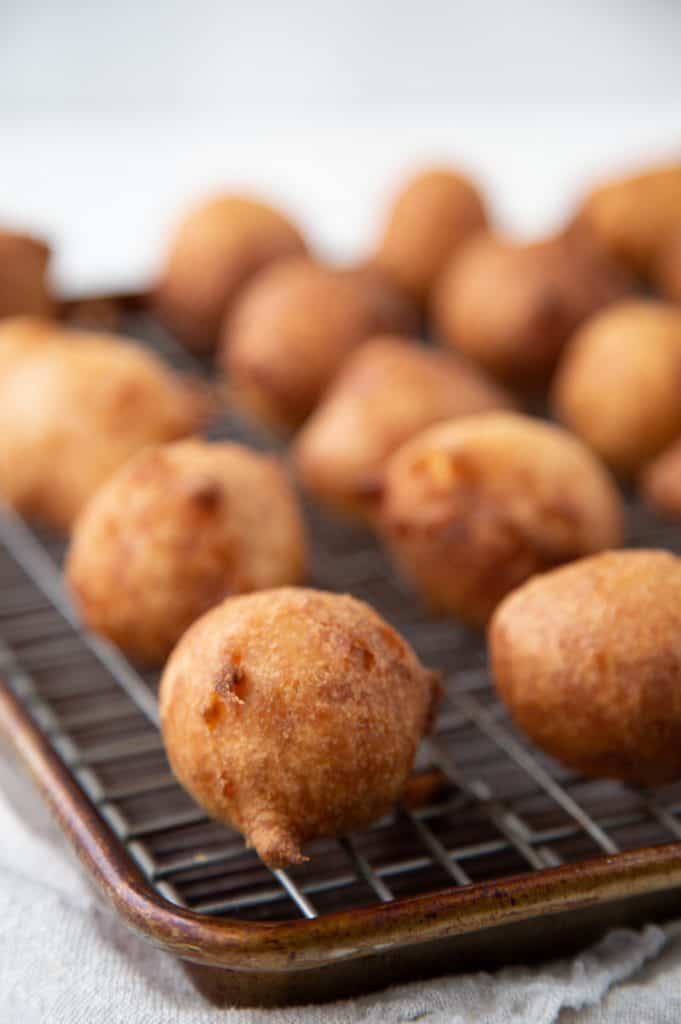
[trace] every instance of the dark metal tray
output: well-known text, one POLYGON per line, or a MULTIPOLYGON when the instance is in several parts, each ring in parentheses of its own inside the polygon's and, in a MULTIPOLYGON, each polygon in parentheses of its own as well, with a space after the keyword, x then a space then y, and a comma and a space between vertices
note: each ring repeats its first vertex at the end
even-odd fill
MULTIPOLYGON (((371 602, 411 640, 425 662, 444 671, 446 693, 433 736, 424 744, 417 764, 425 779, 439 779, 428 800, 407 803, 363 833, 311 845, 311 862, 286 872, 268 870, 233 831, 209 820, 171 778, 158 730, 154 675, 137 672, 118 652, 80 629, 59 579, 63 539, 33 530, 7 510, 0 519, 0 725, 45 797, 92 879, 134 930, 183 960, 199 988, 218 1003, 280 1004, 337 997, 417 976, 545 956, 589 940, 613 925, 681 914, 681 784, 650 792, 578 777, 540 755, 513 727, 489 685, 482 639, 449 621, 431 619, 397 581, 370 535, 325 518, 307 507, 313 546, 312 584, 351 592, 371 602)), ((136 304, 128 304, 122 330, 154 347, 176 365, 206 373, 136 304)), ((629 543, 681 549, 681 531, 629 502, 629 543)), ((273 443, 225 414, 210 432, 213 437, 235 437, 263 448, 273 443)))

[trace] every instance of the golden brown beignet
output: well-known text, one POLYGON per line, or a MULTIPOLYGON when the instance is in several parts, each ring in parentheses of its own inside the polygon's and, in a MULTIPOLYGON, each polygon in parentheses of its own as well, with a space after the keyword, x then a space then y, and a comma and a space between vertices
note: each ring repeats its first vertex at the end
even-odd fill
POLYGON ((68 529, 83 505, 105 479, 139 449, 151 443, 173 440, 197 431, 212 408, 207 392, 199 384, 178 378, 158 358, 134 344, 114 336, 68 330, 46 321, 23 319, 5 321, 0 330, 0 494, 21 513, 61 529, 68 529))
POLYGON ((457 349, 492 373, 523 390, 532 390, 544 384, 553 370, 564 345, 577 326, 592 313, 630 291, 632 282, 628 275, 589 242, 579 237, 559 236, 535 243, 521 244, 490 234, 478 234, 462 247, 445 269, 434 291, 431 307, 436 334, 445 343, 457 349))
POLYGON ((374 258, 407 291, 421 304, 425 301, 432 286, 450 256, 471 233, 485 227, 487 219, 483 200, 472 182, 462 175, 450 169, 438 168, 424 171, 410 180, 397 195, 392 205, 374 258))
POLYGON ((0 318, 24 315, 49 316, 52 311, 53 302, 47 277, 50 249, 44 242, 27 235, 14 233, 0 229, 0 318))
POLYGON ((596 188, 585 198, 575 218, 575 229, 587 232, 609 253, 641 277, 646 278, 650 276, 657 253, 671 232, 681 230, 681 163, 675 163, 609 181, 596 188))
POLYGON ((681 560, 668 552, 649 550, 611 551, 584 559, 531 580, 508 597, 495 612, 489 631, 491 662, 497 689, 517 724, 546 752, 583 775, 621 779, 632 784, 655 785, 681 778, 681 560))
POLYGON ((279 263, 260 274, 246 290, 226 324, 222 345, 221 359, 233 400, 250 416, 279 431, 290 431, 300 425, 313 409, 347 355, 369 336, 385 332, 411 332, 415 326, 415 310, 399 289, 386 277, 370 267, 338 269, 301 258, 279 263))
POLYGON ((258 271, 275 260, 305 252, 306 246, 297 228, 281 213, 260 201, 239 195, 218 195, 190 211, 180 225, 172 242, 154 294, 154 304, 157 314, 188 347, 198 351, 210 351, 216 346, 223 320, 246 281, 258 271))
POLYGON ((570 341, 553 383, 553 405, 558 417, 577 434, 617 472, 623 475, 635 473, 681 434, 681 403, 678 398, 681 378, 681 309, 671 304, 652 300, 632 300, 617 304, 588 320, 570 341))
POLYGON ((591 552, 620 544, 622 535, 622 502, 607 472, 580 441, 558 427, 514 413, 490 412, 441 423, 418 434, 395 453, 387 464, 385 490, 378 525, 397 565, 435 611, 451 613, 474 625, 483 625, 501 599, 531 575, 591 552))
POLYGON ((236 444, 191 440, 147 448, 124 465, 92 497, 76 521, 66 567, 67 578, 85 622, 138 661, 161 664, 181 635, 202 613, 229 595, 303 581, 306 561, 304 530, 294 493, 278 461, 236 444))
POLYGON ((352 515, 371 518, 380 499, 386 458, 410 437, 437 421, 488 410, 513 407, 513 403, 503 390, 473 366, 455 354, 442 352, 393 336, 379 336, 366 342, 348 358, 320 403, 296 438, 294 449, 294 462, 299 477, 313 495, 330 506, 352 515))
POLYGON ((277 868, 303 861, 302 844, 316 837, 341 835, 385 815, 401 794, 420 741, 429 724, 438 687, 434 673, 425 670, 408 644, 369 606, 353 597, 306 589, 284 588, 230 599, 210 611, 187 631, 168 661, 161 683, 160 704, 163 735, 170 763, 177 778, 210 815, 237 828, 268 865, 277 868))

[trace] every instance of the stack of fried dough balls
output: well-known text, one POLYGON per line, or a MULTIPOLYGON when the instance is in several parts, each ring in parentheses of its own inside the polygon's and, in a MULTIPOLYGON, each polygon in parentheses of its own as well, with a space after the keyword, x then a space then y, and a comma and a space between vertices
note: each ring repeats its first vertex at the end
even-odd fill
POLYGON ((113 336, 69 330, 49 321, 23 318, 4 321, 0 327, 0 493, 21 513, 60 529, 69 529, 78 512, 103 481, 139 449, 151 443, 173 440, 197 431, 210 412, 211 402, 204 388, 176 376, 152 354, 113 336))
POLYGON ((560 428, 515 413, 492 412, 441 423, 413 437, 391 457, 387 464, 383 499, 378 515, 379 528, 399 568, 435 611, 451 613, 474 625, 483 625, 501 599, 530 576, 584 555, 620 544, 622 535, 622 512, 620 498, 608 473, 579 440, 560 428))
POLYGON ((0 318, 24 315, 49 316, 52 311, 53 301, 47 276, 50 253, 49 247, 37 238, 0 229, 0 318))
POLYGON ((573 769, 587 776, 616 778, 633 784, 656 785, 681 777, 681 560, 667 551, 633 550, 600 554, 534 578, 510 595, 495 612, 490 629, 490 652, 495 685, 515 720, 540 747, 573 769))
POLYGON ((681 378, 681 308, 662 301, 641 299, 618 303, 589 320, 571 340, 553 383, 553 403, 558 417, 579 436, 618 473, 626 476, 634 474, 681 434, 681 403, 678 398, 681 378))
POLYGON ((338 835, 366 825, 388 811, 401 794, 421 738, 429 725, 438 688, 434 674, 424 669, 412 649, 372 608, 355 598, 306 589, 285 588, 229 599, 209 612, 186 632, 164 670, 160 694, 160 712, 166 749, 175 775, 210 815, 235 826, 269 866, 278 868, 303 861, 302 844, 317 837, 338 835))
POLYGON ((302 581, 306 562, 304 529, 295 497, 278 461, 234 443, 213 443, 191 440, 147 448, 127 463, 97 491, 76 522, 65 571, 84 621, 94 630, 107 637, 136 660, 152 664, 161 664, 184 631, 206 610, 230 595, 302 581))
POLYGON ((222 340, 221 358, 233 401, 246 413, 278 431, 287 432, 297 428, 313 409, 345 358, 367 337, 384 332, 410 333, 415 327, 415 313, 410 303, 389 277, 374 266, 340 269, 301 258, 279 263, 258 275, 246 290, 226 324, 222 340))
POLYGON ((487 218, 483 200, 472 182, 456 171, 446 168, 434 168, 420 173, 410 180, 395 198, 373 258, 418 302, 425 303, 431 288, 448 259, 468 236, 486 226, 487 218))
MULTIPOLYGON (((525 245, 490 228, 485 202, 474 183, 454 169, 432 168, 412 178, 397 196, 366 262, 337 267, 310 254, 300 231, 283 213, 252 197, 220 194, 189 213, 173 240, 151 298, 156 313, 191 351, 215 355, 225 399, 247 417, 294 439, 288 451, 299 482, 321 503, 370 525, 384 544, 397 570, 429 609, 488 630, 495 685, 517 723, 543 749, 576 771, 649 786, 681 777, 681 560, 659 551, 617 551, 623 540, 623 505, 611 473, 638 477, 644 494, 657 509, 681 517, 681 312, 672 302, 630 298, 635 289, 652 284, 671 299, 681 298, 681 164, 613 182, 589 195, 564 231, 525 245), (521 414, 507 387, 524 396, 547 395, 565 428, 521 414)), ((403 793, 419 743, 430 727, 440 685, 406 641, 371 607, 354 597, 305 588, 308 542, 296 494, 279 460, 236 444, 193 439, 212 407, 205 386, 180 379, 150 355, 113 337, 69 331, 45 320, 24 318, 0 327, 0 490, 22 513, 73 532, 64 572, 82 621, 140 664, 164 665, 159 705, 165 746, 175 777, 211 816, 238 829, 267 865, 277 870, 305 861, 305 843, 359 829, 387 813, 403 793)), ((0 313, 49 310, 45 250, 39 243, 0 233, 0 313), (12 262, 18 284, 2 270, 12 262)))
POLYGON ((369 340, 348 358, 314 412, 296 437, 293 452, 297 474, 309 492, 328 506, 348 514, 371 520, 380 501, 385 464, 389 456, 409 438, 437 421, 494 409, 511 408, 513 403, 507 394, 474 366, 455 354, 427 348, 413 341, 386 335, 369 340))
POLYGON ((211 351, 216 345, 223 320, 246 281, 266 265, 278 259, 305 252, 306 247, 300 232, 283 214, 261 201, 245 196, 227 194, 214 197, 188 213, 177 230, 155 289, 154 302, 157 313, 188 347, 201 352, 211 351))
POLYGON ((436 335, 445 343, 454 347, 492 373, 522 390, 532 390, 545 384, 556 365, 564 345, 577 326, 588 316, 631 290, 632 278, 587 238, 563 235, 528 244, 520 244, 488 232, 478 234, 459 249, 440 276, 432 297, 431 310, 436 335))

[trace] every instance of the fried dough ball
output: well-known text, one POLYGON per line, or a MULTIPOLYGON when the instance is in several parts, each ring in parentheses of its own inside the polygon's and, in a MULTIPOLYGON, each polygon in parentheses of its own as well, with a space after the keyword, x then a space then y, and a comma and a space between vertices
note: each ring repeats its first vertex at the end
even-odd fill
POLYGON ((309 491, 326 504, 351 514, 371 519, 381 494, 384 464, 391 453, 417 432, 437 421, 497 408, 510 408, 513 404, 507 395, 473 366, 454 354, 433 350, 395 336, 381 336, 368 341, 349 357, 321 402, 296 439, 294 456, 297 473, 309 491))
POLYGON ((352 597, 307 589, 283 588, 229 599, 206 614, 188 630, 169 659, 161 682, 160 705, 163 736, 174 775, 210 815, 237 828, 266 863, 275 869, 303 861, 302 844, 317 837, 339 835, 365 825, 386 813, 400 796, 421 738, 429 725, 438 687, 435 674, 423 668, 412 649, 371 607, 352 597))
POLYGON ((681 303, 681 224, 678 231, 671 233, 657 251, 653 266, 652 275, 653 282, 660 293, 665 297, 677 303, 681 303))
POLYGON ((254 418, 279 431, 289 431, 299 426, 315 406, 345 357, 366 338, 382 332, 410 332, 415 326, 413 308, 393 283, 374 268, 337 269, 300 258, 280 263, 264 272, 248 287, 227 323, 223 337, 221 358, 234 402, 254 418))
POLYGON ((18 361, 44 342, 53 340, 56 333, 61 332, 61 328, 50 319, 26 315, 8 318, 0 322, 0 373, 4 373, 14 367, 18 361))
POLYGON ((651 169, 638 174, 613 180, 598 187, 585 199, 577 215, 575 224, 578 229, 588 231, 604 249, 644 279, 649 277, 658 250, 672 231, 681 229, 681 162, 670 165, 651 169))
POLYGON ((660 514, 673 518, 681 518, 681 438, 673 443, 644 468, 640 481, 640 488, 643 498, 660 514))
POLYGON ((184 631, 208 609, 228 596, 302 581, 305 569, 305 542, 302 521, 292 489, 277 461, 234 443, 217 444, 192 440, 148 448, 136 455, 98 490, 77 519, 65 571, 85 623, 137 660, 153 664, 162 663, 184 631))
POLYGON ((48 316, 52 309, 52 300, 47 279, 47 271, 50 254, 48 246, 41 241, 29 236, 0 230, 0 318, 22 315, 48 316))
POLYGON ((375 255, 376 261, 394 276, 395 280, 420 303, 425 302, 429 291, 448 258, 471 233, 485 227, 487 219, 482 198, 472 183, 462 175, 447 169, 432 169, 419 174, 407 183, 394 201, 375 255))
POLYGON ((472 625, 482 625, 505 594, 536 572, 622 542, 622 514, 620 498, 607 473, 583 444, 562 429, 516 413, 485 413, 439 424, 417 435, 394 454, 387 464, 385 492, 380 512, 380 529, 397 564, 435 611, 453 613, 472 625))
POLYGON ((442 341, 456 348, 497 376, 523 389, 531 390, 543 384, 553 371, 565 342, 581 321, 603 306, 631 290, 630 277, 589 242, 579 237, 558 236, 528 244, 519 244, 489 233, 481 233, 464 245, 446 267, 433 293, 432 312, 436 332, 442 341))
POLYGON ((177 378, 153 354, 113 336, 68 330, 46 321, 24 319, 5 321, 0 331, 0 493, 21 513, 60 529, 68 529, 83 505, 105 479, 139 449, 150 443, 173 440, 197 431, 210 409, 209 397, 197 384, 177 378))
POLYGON ((154 304, 158 314, 187 346, 197 351, 210 351, 216 346, 223 317, 230 310, 239 291, 250 277, 266 265, 278 259, 305 252, 305 244, 297 228, 280 212, 257 200, 237 195, 218 195, 189 212, 177 230, 155 291, 154 304))
POLYGON ((681 778, 681 559, 667 552, 652 549, 605 552, 535 578, 508 596, 492 618, 489 635, 492 668, 497 690, 518 725, 545 751, 582 775, 620 779, 631 784, 658 785, 681 778))
POLYGON ((681 310, 670 304, 658 301, 637 300, 620 303, 592 318, 576 333, 567 348, 553 384, 553 404, 558 417, 588 443, 614 470, 623 475, 632 474, 661 451, 681 433, 681 403, 678 398, 681 378, 681 310))

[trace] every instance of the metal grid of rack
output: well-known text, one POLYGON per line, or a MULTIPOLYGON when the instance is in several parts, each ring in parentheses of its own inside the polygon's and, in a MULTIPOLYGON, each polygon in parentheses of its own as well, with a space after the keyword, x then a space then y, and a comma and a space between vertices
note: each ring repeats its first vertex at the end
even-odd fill
MULTIPOLYGON (((142 674, 105 643, 81 631, 61 583, 59 565, 64 552, 61 539, 33 531, 9 513, 0 518, 0 670, 152 886, 166 899, 199 913, 263 921, 318 915, 565 864, 589 857, 681 840, 681 784, 652 793, 577 777, 541 756, 513 727, 490 687, 482 640, 450 622, 430 619, 395 577, 370 535, 327 520, 307 509, 313 545, 313 585, 350 592, 370 602, 412 642, 424 662, 443 671, 445 695, 433 735, 423 744, 417 766, 441 779, 430 801, 415 806, 407 803, 363 833, 310 845, 311 862, 287 871, 269 871, 232 831, 208 819, 175 782, 167 765, 158 728, 154 674, 142 674)), ((632 501, 629 508, 629 542, 680 549, 677 528, 660 523, 632 501)), ((138 319, 128 326, 182 367, 192 363, 155 324, 138 319)), ((225 416, 213 429, 211 437, 235 437, 263 447, 268 441, 225 416)))

